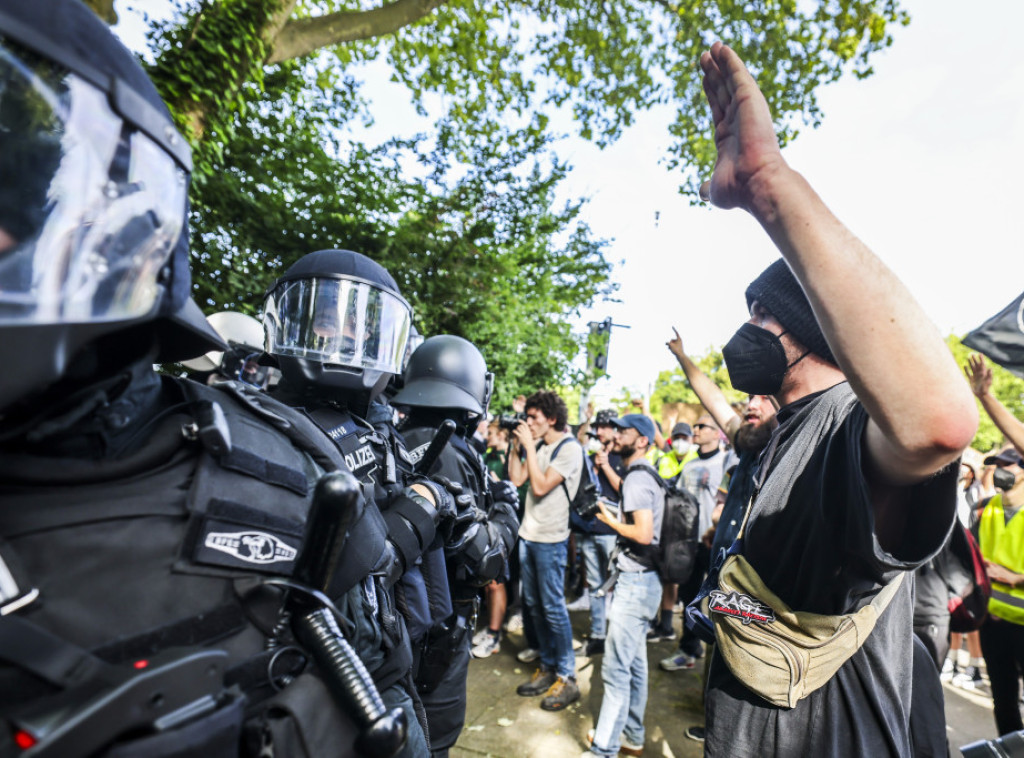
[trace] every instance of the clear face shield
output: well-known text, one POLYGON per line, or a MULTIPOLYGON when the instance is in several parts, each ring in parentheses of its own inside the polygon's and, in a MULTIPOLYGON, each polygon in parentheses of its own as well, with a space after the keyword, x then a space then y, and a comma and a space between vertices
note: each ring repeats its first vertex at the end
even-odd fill
POLYGON ((187 187, 186 174, 170 155, 143 133, 131 127, 111 109, 109 95, 75 74, 24 52, 0 39, 0 326, 90 323, 134 320, 152 313, 164 292, 159 276, 183 228, 187 187))
POLYGON ((315 277, 282 282, 269 294, 265 305, 266 347, 268 353, 358 369, 397 374, 401 371, 411 324, 411 308, 403 298, 362 280, 338 278, 315 277))

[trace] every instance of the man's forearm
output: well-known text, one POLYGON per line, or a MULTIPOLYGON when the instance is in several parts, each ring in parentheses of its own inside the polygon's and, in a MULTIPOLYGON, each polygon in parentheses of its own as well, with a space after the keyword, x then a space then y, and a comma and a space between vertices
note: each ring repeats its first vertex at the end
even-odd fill
POLYGON ((526 468, 519 456, 519 450, 512 448, 509 453, 508 466, 509 477, 511 482, 517 487, 521 487, 527 479, 528 473, 526 468))
POLYGON ((689 383, 703 406, 712 416, 720 428, 726 430, 730 420, 735 419, 737 415, 721 390, 710 378, 701 371, 685 353, 680 354, 676 353, 676 357, 689 383))
POLYGON ((600 466, 609 484, 616 492, 620 491, 622 478, 608 462, 600 466))
POLYGON ((751 211, 773 239, 803 287, 838 363, 882 436, 886 454, 879 462, 887 479, 909 481, 923 478, 957 457, 974 435, 978 416, 970 392, 939 333, 898 278, 834 216, 802 176, 783 165, 754 178, 751 211), (903 370, 912 366, 914 381, 906 380, 903 370))
POLYGON ((986 412, 1000 431, 1014 446, 1019 454, 1024 456, 1024 424, 1019 420, 989 391, 978 398, 986 412))
POLYGON ((613 520, 604 522, 620 535, 639 544, 650 544, 653 538, 653 531, 650 527, 644 528, 644 525, 636 524, 630 524, 613 520))

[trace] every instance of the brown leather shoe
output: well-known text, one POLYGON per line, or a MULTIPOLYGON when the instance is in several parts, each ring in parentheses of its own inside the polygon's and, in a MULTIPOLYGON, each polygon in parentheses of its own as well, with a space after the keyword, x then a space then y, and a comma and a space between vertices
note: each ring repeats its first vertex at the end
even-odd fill
POLYGON ((558 678, 554 671, 546 670, 540 666, 534 673, 529 681, 522 684, 517 687, 517 694, 521 696, 534 696, 546 693, 551 686, 556 682, 558 678))
POLYGON ((544 698, 541 702, 541 708, 550 711, 558 711, 562 710, 574 702, 580 699, 580 692, 574 678, 557 677, 546 692, 544 698))

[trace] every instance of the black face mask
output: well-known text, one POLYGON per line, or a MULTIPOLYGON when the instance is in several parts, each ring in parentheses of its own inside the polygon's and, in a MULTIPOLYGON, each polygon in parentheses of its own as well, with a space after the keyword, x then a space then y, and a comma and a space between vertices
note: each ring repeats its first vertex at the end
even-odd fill
POLYGON ((1005 468, 1000 467, 995 469, 993 473, 993 486, 999 490, 1008 491, 1014 487, 1016 481, 1016 477, 1013 473, 1005 468))
POLYGON ((791 364, 787 364, 786 354, 779 335, 749 323, 744 323, 722 350, 733 388, 749 394, 774 395, 781 389, 784 376, 789 369, 809 354, 809 350, 791 364))

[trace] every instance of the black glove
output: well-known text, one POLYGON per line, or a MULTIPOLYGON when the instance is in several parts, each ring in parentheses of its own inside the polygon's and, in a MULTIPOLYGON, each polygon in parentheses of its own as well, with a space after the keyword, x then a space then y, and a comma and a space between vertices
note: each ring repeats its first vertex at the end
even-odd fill
POLYGON ((442 485, 438 482, 425 477, 415 477, 409 480, 407 490, 415 483, 428 489, 433 497, 435 507, 437 514, 436 522, 439 526, 454 519, 457 511, 456 501, 448 487, 442 485))
POLYGON ((488 487, 493 503, 501 502, 510 504, 513 510, 518 510, 519 504, 518 490, 509 480, 496 480, 490 479, 488 482, 488 487))
POLYGON ((450 557, 459 554, 474 537, 478 531, 486 521, 486 515, 475 506, 471 506, 464 511, 460 512, 451 525, 449 532, 446 536, 444 548, 446 555, 450 557))

